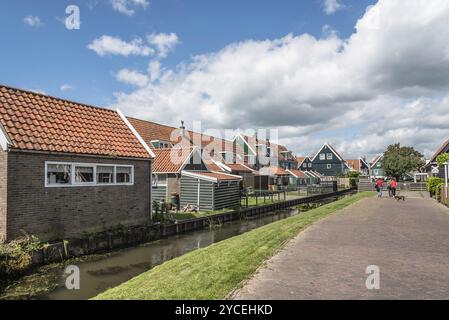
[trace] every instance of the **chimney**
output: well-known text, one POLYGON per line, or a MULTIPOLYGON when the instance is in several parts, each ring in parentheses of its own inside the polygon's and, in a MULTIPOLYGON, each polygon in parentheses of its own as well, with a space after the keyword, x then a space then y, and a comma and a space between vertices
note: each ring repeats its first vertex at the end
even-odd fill
POLYGON ((180 132, 182 137, 186 136, 185 135, 185 129, 186 129, 184 125, 184 121, 182 119, 181 121, 180 132))

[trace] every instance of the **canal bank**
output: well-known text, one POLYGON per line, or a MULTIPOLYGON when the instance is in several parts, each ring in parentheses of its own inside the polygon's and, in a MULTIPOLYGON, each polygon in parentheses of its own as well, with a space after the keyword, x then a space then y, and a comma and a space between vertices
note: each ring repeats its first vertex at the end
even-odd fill
POLYGON ((315 222, 364 198, 373 196, 373 193, 358 193, 324 205, 316 209, 275 222, 245 233, 219 242, 168 261, 122 284, 99 295, 95 299, 144 299, 148 300, 167 299, 223 299, 233 290, 254 273, 263 262, 274 254, 290 239, 315 222))
POLYGON ((130 247, 197 230, 255 216, 260 216, 272 212, 285 209, 302 204, 311 203, 332 197, 336 197, 354 192, 354 189, 346 189, 335 192, 287 200, 269 204, 239 209, 218 214, 208 215, 196 218, 176 220, 171 223, 150 223, 142 225, 127 227, 119 225, 113 228, 96 232, 89 233, 85 233, 82 237, 74 239, 65 239, 61 241, 41 245, 30 253, 30 261, 28 269, 30 269, 53 263, 63 262, 67 260, 88 255, 103 254, 130 247))
MULTIPOLYGON (((288 209, 232 221, 222 225, 177 235, 145 244, 100 256, 90 256, 79 259, 71 259, 63 263, 49 265, 40 268, 33 274, 24 277, 10 286, 0 297, 5 298, 32 298, 37 296, 43 299, 85 299, 90 298, 110 288, 126 281, 164 262, 194 250, 206 247, 212 244, 294 215, 301 213, 296 209, 288 209), (82 285, 81 290, 73 291, 65 290, 65 285, 64 266, 68 264, 74 264, 80 267, 82 285)), ((322 203, 335 201, 337 197, 327 197, 322 203)))

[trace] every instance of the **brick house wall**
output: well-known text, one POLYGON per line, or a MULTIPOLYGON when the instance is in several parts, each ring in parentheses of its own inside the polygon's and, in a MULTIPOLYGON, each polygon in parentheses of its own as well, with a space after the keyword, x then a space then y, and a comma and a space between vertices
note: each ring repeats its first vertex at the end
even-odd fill
MULTIPOLYGON (((49 154, 9 152, 7 162, 8 166, 7 175, 7 239, 9 240, 21 235, 21 230, 37 236, 42 240, 46 241, 80 236, 84 232, 95 232, 120 224, 126 226, 143 224, 149 220, 151 207, 150 203, 151 195, 150 181, 151 170, 149 161, 49 154), (59 187, 45 188, 45 161, 88 163, 98 163, 134 166, 134 186, 107 186, 59 187)), ((0 182, 3 181, 0 172, 0 182)), ((0 187, 3 196, 4 190, 0 187)), ((2 225, 0 221, 0 231, 2 225)))

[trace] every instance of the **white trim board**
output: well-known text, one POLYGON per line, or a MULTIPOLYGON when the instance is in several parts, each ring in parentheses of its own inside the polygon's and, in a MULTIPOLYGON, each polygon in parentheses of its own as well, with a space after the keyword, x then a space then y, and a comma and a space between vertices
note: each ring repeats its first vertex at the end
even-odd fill
POLYGON ((118 109, 116 109, 116 111, 119 115, 120 117, 125 123, 135 136, 142 145, 144 147, 151 157, 151 158, 155 158, 155 155, 151 149, 148 145, 143 139, 137 131, 133 126, 122 112, 118 109))
POLYGON ((12 144, 12 143, 5 130, 4 131, 4 127, 0 124, 0 145, 4 152, 8 150, 8 146, 12 144))
POLYGON ((326 146, 340 161, 344 161, 334 148, 329 144, 327 143, 325 143, 319 150, 316 154, 311 161, 313 162, 316 158, 321 152, 326 146))
MULTIPOLYGON (((200 172, 196 173, 187 171, 182 171, 181 174, 186 176, 189 177, 198 179, 212 182, 217 183, 219 182, 217 178, 210 177, 202 175, 200 172)), ((243 179, 242 177, 234 175, 223 173, 216 173, 219 174, 237 178, 234 180, 228 180, 231 181, 239 181, 243 179)))

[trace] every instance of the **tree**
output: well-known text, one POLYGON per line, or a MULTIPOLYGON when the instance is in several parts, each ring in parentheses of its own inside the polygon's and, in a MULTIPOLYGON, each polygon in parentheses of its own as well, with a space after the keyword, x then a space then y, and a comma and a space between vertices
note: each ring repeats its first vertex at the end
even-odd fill
POLYGON ((437 158, 437 163, 439 167, 443 167, 445 163, 449 163, 449 155, 448 153, 444 153, 440 155, 437 158))
POLYGON ((394 177, 398 180, 405 174, 409 172, 415 171, 419 171, 420 169, 425 163, 423 159, 423 155, 412 147, 402 146, 398 143, 389 146, 387 150, 384 154, 382 165, 386 175, 394 177))

